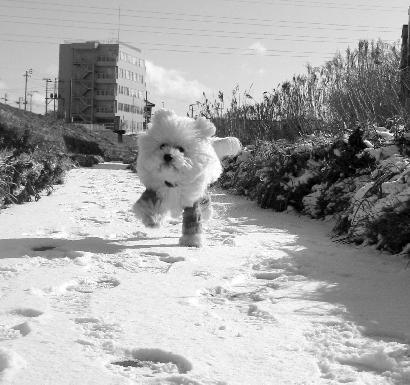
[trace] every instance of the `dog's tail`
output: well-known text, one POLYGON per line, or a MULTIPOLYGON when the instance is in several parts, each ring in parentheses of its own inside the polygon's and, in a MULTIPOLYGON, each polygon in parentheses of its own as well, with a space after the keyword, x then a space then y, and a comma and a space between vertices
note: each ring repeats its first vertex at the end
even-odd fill
POLYGON ((234 137, 226 137, 224 138, 212 137, 212 144, 216 153, 220 160, 227 156, 234 156, 238 154, 241 150, 242 146, 238 138, 234 137))

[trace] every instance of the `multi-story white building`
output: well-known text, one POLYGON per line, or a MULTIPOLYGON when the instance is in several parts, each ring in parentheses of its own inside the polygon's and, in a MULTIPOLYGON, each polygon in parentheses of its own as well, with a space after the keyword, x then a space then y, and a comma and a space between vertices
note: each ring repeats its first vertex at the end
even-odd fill
POLYGON ((104 43, 97 41, 88 41, 88 42, 60 44, 59 63, 59 83, 58 87, 59 101, 58 114, 69 122, 94 123, 103 124, 110 128, 131 133, 141 131, 144 126, 144 110, 146 95, 146 71, 145 62, 139 49, 124 43, 104 43))

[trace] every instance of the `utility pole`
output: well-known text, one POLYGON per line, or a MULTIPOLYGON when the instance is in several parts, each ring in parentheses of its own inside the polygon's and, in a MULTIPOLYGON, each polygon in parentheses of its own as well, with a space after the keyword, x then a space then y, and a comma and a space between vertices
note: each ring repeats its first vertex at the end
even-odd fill
POLYGON ((198 102, 194 103, 193 103, 189 105, 189 109, 191 113, 191 118, 195 117, 194 116, 194 106, 198 104, 198 102))
POLYGON ((7 93, 5 93, 4 97, 3 97, 0 99, 5 101, 4 102, 6 105, 8 100, 9 100, 7 96, 7 93))
POLYGON ((69 123, 72 123, 72 104, 73 86, 73 81, 71 77, 70 81, 70 85, 69 100, 69 111, 68 118, 69 123))
POLYGON ((18 101, 15 102, 17 105, 18 103, 19 109, 21 109, 21 105, 23 102, 23 97, 19 97, 18 101))
POLYGON ((24 75, 22 76, 25 77, 25 88, 24 105, 24 109, 26 112, 27 106, 27 89, 28 77, 31 77, 32 73, 32 69, 31 68, 28 70, 26 70, 24 75))
POLYGON ((144 112, 145 112, 144 116, 145 124, 144 122, 145 127, 143 128, 147 129, 148 127, 148 102, 147 93, 148 93, 146 90, 145 97, 145 107, 144 112))
POLYGON ((48 92, 48 83, 52 82, 52 80, 48 78, 43 78, 43 79, 46 83, 45 92, 46 90, 45 107, 45 115, 47 115, 48 107, 48 99, 49 101, 48 92))
POLYGON ((53 103, 53 108, 54 116, 55 118, 56 107, 57 91, 57 78, 55 78, 54 81, 54 86, 53 103))

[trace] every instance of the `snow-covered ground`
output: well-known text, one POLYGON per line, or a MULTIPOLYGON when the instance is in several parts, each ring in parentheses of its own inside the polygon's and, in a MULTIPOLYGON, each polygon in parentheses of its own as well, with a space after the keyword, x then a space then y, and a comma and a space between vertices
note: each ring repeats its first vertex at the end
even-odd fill
POLYGON ((131 207, 143 190, 137 176, 119 164, 107 163, 91 169, 75 169, 69 172, 65 185, 57 187, 53 194, 38 201, 0 211, 0 383, 22 385, 103 385, 126 384, 218 385, 353 384, 410 384, 410 271, 403 260, 369 249, 334 243, 327 237, 328 224, 295 215, 259 209, 255 203, 213 190, 215 216, 205 227, 208 245, 201 249, 177 247, 182 224, 173 222, 158 230, 145 229, 132 215, 131 207))

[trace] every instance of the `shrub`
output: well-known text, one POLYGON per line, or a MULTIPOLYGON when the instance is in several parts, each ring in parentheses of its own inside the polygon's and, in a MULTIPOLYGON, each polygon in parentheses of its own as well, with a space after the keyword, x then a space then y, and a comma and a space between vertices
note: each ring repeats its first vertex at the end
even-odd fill
POLYGON ((407 201, 402 209, 398 209, 398 207, 390 207, 385 209, 382 215, 375 220, 370 222, 367 229, 367 235, 373 243, 378 243, 378 249, 385 249, 393 253, 398 253, 402 251, 405 246, 409 243, 410 237, 410 201, 407 201))
POLYGON ((63 180, 64 174, 72 165, 68 158, 64 155, 58 154, 50 154, 42 150, 38 150, 14 155, 10 150, 4 150, 0 151, 0 207, 13 203, 22 203, 33 199, 38 200, 43 190, 51 191, 54 184, 61 184, 63 180))
MULTIPOLYGON (((222 187, 256 200, 262 208, 270 208, 276 211, 283 211, 291 206, 297 211, 318 219, 333 215, 336 222, 333 232, 348 241, 359 243, 365 242, 378 243, 378 247, 396 253, 402 250, 409 250, 410 228, 410 160, 404 155, 408 153, 391 141, 378 148, 373 148, 370 142, 365 143, 363 137, 369 137, 373 127, 369 126, 364 129, 360 127, 352 131, 349 137, 342 136, 333 140, 325 136, 314 137, 290 143, 284 141, 270 142, 259 142, 254 146, 250 146, 237 156, 223 160, 224 172, 219 182, 222 187)), ((374 132, 386 137, 391 137, 385 129, 380 128, 374 132)), ((379 145, 383 141, 378 137, 373 137, 373 142, 379 145)), ((396 131, 393 126, 389 131, 396 131)))

